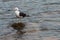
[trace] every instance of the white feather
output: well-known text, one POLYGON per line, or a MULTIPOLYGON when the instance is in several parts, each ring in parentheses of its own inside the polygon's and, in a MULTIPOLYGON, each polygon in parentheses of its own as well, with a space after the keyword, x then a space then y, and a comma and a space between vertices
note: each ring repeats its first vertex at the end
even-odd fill
POLYGON ((19 14, 20 12, 18 8, 16 7, 14 8, 16 16, 19 17, 20 17, 19 14))
POLYGON ((16 16, 19 16, 20 11, 19 13, 19 11, 15 11, 16 16))

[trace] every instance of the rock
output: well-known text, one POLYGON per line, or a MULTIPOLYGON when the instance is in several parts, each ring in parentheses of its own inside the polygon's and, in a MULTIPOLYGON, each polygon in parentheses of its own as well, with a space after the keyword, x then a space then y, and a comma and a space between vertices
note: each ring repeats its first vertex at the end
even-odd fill
POLYGON ((20 22, 19 23, 15 23, 11 24, 11 27, 14 28, 14 29, 19 31, 24 29, 25 25, 24 23, 20 22))

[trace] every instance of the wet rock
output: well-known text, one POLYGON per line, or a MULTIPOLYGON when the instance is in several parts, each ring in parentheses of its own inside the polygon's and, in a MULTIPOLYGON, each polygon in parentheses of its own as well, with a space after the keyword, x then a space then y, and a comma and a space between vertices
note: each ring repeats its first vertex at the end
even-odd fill
POLYGON ((17 23, 13 23, 9 25, 14 29, 17 30, 16 34, 17 34, 16 38, 22 38, 23 34, 27 32, 23 31, 23 30, 25 27, 25 23, 19 22, 17 23))
POLYGON ((14 28, 14 29, 19 31, 24 29, 25 25, 24 23, 20 22, 16 23, 11 24, 11 27, 14 28))

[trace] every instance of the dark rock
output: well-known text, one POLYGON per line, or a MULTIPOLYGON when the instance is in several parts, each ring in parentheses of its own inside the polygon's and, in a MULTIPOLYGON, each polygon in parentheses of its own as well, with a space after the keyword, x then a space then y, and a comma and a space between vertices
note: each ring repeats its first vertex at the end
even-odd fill
POLYGON ((19 31, 24 29, 25 25, 24 23, 20 22, 19 23, 15 23, 11 24, 11 27, 15 28, 14 29, 19 31))

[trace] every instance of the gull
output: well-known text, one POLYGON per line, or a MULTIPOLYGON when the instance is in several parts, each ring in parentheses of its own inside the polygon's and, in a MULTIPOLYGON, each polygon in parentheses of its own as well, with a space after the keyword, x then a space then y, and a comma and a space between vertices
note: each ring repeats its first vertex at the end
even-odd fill
POLYGON ((30 15, 28 15, 20 10, 18 7, 15 7, 11 10, 7 10, 10 11, 14 11, 14 12, 16 16, 18 21, 20 19, 21 22, 21 18, 30 17, 30 15), (18 20, 18 18, 19 18, 19 19, 18 20))
POLYGON ((26 17, 30 17, 30 16, 23 12, 19 11, 19 8, 17 7, 15 7, 14 10, 17 18, 21 18, 22 16, 22 18, 26 17))

